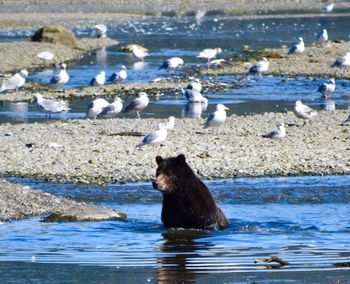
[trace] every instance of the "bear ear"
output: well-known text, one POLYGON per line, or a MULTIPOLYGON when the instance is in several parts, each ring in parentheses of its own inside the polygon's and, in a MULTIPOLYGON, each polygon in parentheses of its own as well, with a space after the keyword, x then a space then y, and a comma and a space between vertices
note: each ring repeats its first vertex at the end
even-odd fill
POLYGON ((181 154, 177 156, 176 159, 177 161, 181 163, 185 163, 186 161, 186 159, 184 155, 182 154, 181 154))
POLYGON ((156 158, 155 158, 158 165, 163 161, 163 158, 160 156, 156 156, 156 158))

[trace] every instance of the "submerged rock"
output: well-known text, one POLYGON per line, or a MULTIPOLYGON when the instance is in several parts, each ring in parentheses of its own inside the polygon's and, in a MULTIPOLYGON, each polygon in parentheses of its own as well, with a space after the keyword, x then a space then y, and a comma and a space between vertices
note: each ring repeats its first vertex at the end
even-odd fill
POLYGON ((17 184, 4 181, 0 181, 0 221, 18 220, 33 216, 45 216, 44 221, 56 222, 59 221, 98 221, 110 219, 122 219, 127 218, 125 214, 107 208, 67 199, 62 197, 55 196, 41 191, 32 189, 29 187, 24 187, 17 184))
POLYGON ((45 26, 36 31, 33 36, 30 37, 31 41, 36 42, 43 42, 56 44, 60 44, 72 48, 77 46, 77 40, 72 32, 65 28, 65 27, 57 25, 51 25, 49 26, 45 26))

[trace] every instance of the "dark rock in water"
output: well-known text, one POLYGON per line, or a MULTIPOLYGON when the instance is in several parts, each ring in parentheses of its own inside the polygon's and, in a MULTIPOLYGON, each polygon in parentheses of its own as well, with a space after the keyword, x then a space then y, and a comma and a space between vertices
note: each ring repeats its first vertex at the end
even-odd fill
POLYGON ((45 26, 36 31, 33 36, 31 36, 30 40, 36 42, 45 42, 55 44, 60 44, 72 48, 77 46, 77 40, 72 32, 62 26, 57 26, 54 25, 50 26, 45 26))
POLYGON ((18 220, 33 216, 46 216, 43 221, 55 222, 70 221, 97 221, 111 219, 125 219, 127 215, 107 208, 67 199, 62 197, 55 196, 38 190, 34 190, 28 187, 24 187, 17 184, 4 181, 0 181, 0 221, 18 220))

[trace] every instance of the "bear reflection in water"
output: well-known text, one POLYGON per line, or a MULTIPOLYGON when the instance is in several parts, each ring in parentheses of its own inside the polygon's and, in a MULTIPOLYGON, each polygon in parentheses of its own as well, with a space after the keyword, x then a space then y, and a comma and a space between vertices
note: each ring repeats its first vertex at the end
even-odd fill
POLYGON ((217 205, 212 195, 207 187, 194 173, 187 163, 184 155, 177 156, 163 159, 160 155, 155 158, 158 165, 156 172, 156 178, 152 186, 163 193, 163 197, 162 214, 161 218, 165 227, 172 228, 218 229, 222 229, 229 225, 229 223, 222 210, 217 205))

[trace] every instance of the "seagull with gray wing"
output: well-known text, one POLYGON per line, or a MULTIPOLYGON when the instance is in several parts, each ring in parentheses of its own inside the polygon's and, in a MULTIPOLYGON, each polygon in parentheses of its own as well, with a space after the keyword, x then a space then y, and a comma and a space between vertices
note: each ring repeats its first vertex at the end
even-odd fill
POLYGON ((51 118, 51 114, 54 113, 68 112, 71 109, 68 107, 68 103, 62 100, 47 99, 43 98, 43 96, 39 93, 37 93, 34 95, 37 101, 37 105, 44 111, 46 112, 46 117, 47 115, 49 119, 51 118))
POLYGON ((147 107, 149 103, 149 99, 147 93, 143 92, 139 92, 141 93, 138 93, 137 97, 135 98, 125 107, 124 112, 136 112, 139 119, 140 119, 140 112, 141 112, 147 107))
POLYGON ((0 89, 0 93, 4 92, 8 90, 15 90, 17 94, 18 93, 18 89, 23 86, 25 82, 28 75, 27 69, 26 71, 25 69, 15 74, 11 77, 3 82, 0 89))

